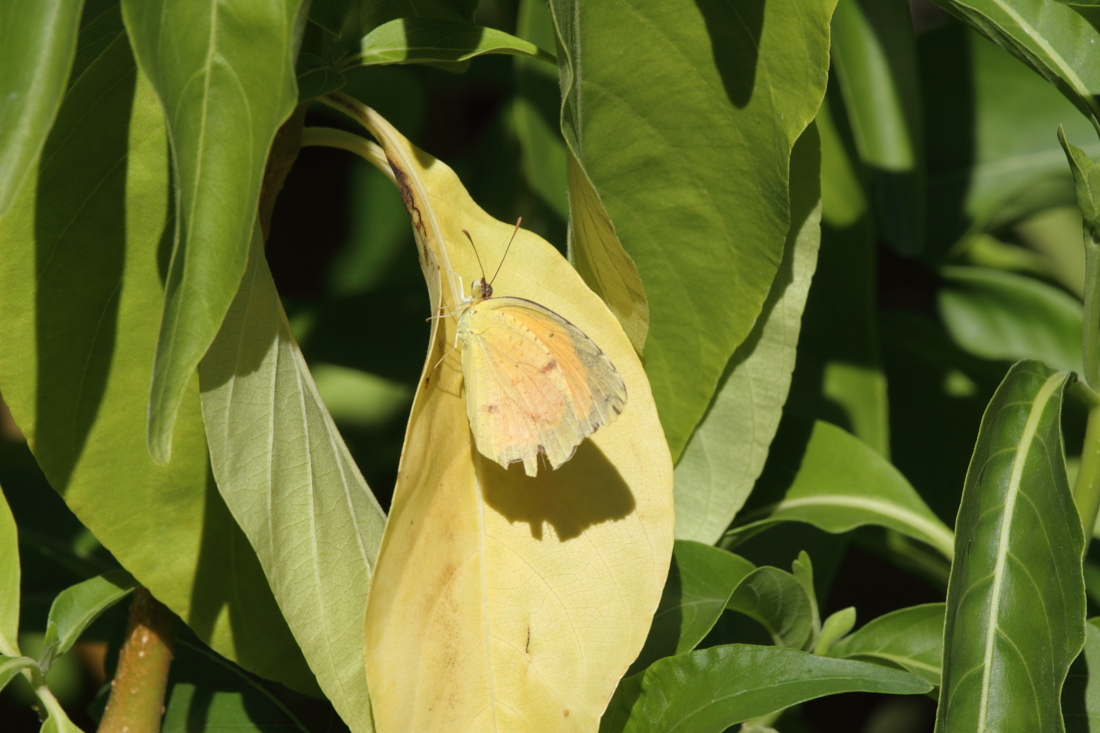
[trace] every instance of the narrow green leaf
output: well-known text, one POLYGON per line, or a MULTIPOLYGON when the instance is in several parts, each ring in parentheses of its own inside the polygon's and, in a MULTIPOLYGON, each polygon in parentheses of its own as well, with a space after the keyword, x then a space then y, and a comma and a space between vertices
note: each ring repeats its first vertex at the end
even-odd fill
POLYGON ((962 18, 974 28, 1028 64, 1061 91, 1100 131, 1100 104, 1096 96, 1100 91, 1100 48, 1096 44, 1100 34, 1087 20, 1070 7, 1046 0, 935 0, 941 5, 962 18))
POLYGON ((730 552, 696 542, 676 540, 668 578, 645 644, 638 658, 627 672, 628 676, 642 671, 658 659, 691 651, 710 631, 726 607, 731 595, 740 582, 755 569, 752 563, 730 552))
POLYGON ((226 503, 256 550, 280 607, 325 693, 354 732, 373 731, 362 653, 362 625, 367 592, 386 518, 358 470, 320 398, 290 328, 263 255, 263 247, 257 227, 248 269, 221 330, 199 367, 203 408, 214 474, 226 503))
POLYGON ((833 37, 832 58, 845 101, 856 146, 863 161, 871 170, 878 227, 884 237, 898 252, 911 255, 921 252, 924 246, 925 192, 923 125, 920 97, 915 36, 907 0, 839 0, 832 24, 833 37))
POLYGON ((928 683, 907 672, 857 661, 833 659, 785 648, 736 644, 710 648, 660 660, 642 674, 625 678, 617 689, 601 722, 600 733, 659 733, 677 731, 696 733, 720 733, 732 725, 822 696, 856 691, 889 694, 922 694, 932 689, 928 683))
POLYGON ((559 66, 563 92, 562 127, 565 139, 602 201, 625 250, 637 265, 653 316, 645 348, 646 368, 674 461, 705 412, 725 367, 760 315, 777 272, 790 225, 789 166, 791 148, 816 113, 824 93, 828 63, 829 21, 836 0, 776 0, 742 7, 718 2, 647 0, 640 3, 593 3, 553 0, 550 4, 559 38, 559 66), (643 68, 644 74, 623 72, 643 68))
POLYGON ((943 679, 937 731, 1014 730, 1063 731, 1060 692, 1068 669, 1084 643, 1085 592, 1082 571, 1083 540, 1080 520, 1067 484, 1060 423, 1062 395, 1069 375, 1028 360, 1011 367, 986 409, 966 480, 956 528, 956 556, 949 581, 944 636, 943 679))
POLYGON ((42 653, 38 662, 44 671, 48 671, 54 659, 67 652, 87 628, 106 610, 130 594, 138 584, 126 570, 115 570, 95 577, 64 590, 55 599, 49 612, 42 653))
POLYGON ((1062 696, 1062 708, 1068 733, 1089 733, 1100 730, 1100 619, 1094 618, 1085 623, 1086 639, 1084 649, 1074 662, 1067 676, 1062 696))
POLYGON ((848 607, 832 614, 823 622, 821 632, 812 652, 817 655, 827 655, 837 641, 850 632, 856 623, 857 616, 855 607, 848 607))
POLYGON ((556 63, 556 58, 536 45, 499 30, 464 22, 431 18, 408 17, 390 21, 376 28, 363 38, 358 55, 342 63, 342 67, 354 65, 398 64, 465 61, 484 54, 504 54, 537 58, 552 64, 556 63))
POLYGON ((746 576, 736 589, 727 604, 728 608, 746 615, 761 623, 772 637, 775 645, 802 650, 809 648, 815 641, 816 601, 807 594, 805 586, 791 574, 770 566, 758 568, 746 576))
POLYGON ((954 266, 941 268, 944 284, 937 294, 939 310, 948 331, 957 344, 970 353, 988 359, 1011 361, 1022 359, 1037 359, 1057 369, 1080 372, 1082 351, 1082 303, 1060 289, 1024 275, 988 268, 954 266))
POLYGON ((803 312, 816 265, 821 232, 820 175, 820 155, 817 128, 814 124, 802 135, 792 151, 790 185, 792 225, 786 241, 783 258, 761 314, 748 337, 736 350, 720 379, 714 399, 690 439, 675 469, 676 536, 708 543, 717 542, 742 507, 764 467, 770 445, 778 428, 794 370, 803 312))
POLYGON ((9 2, 0 7, 0 103, 0 218, 7 213, 22 183, 32 168, 42 148, 62 101, 75 53, 83 0, 37 0, 33 2, 9 2))
POLYGON ((19 626, 20 582, 21 577, 18 544, 18 529, 6 499, 0 489, 0 654, 10 657, 17 657, 19 653, 17 635, 19 626))
POLYGON ((167 139, 163 111, 150 84, 138 73, 124 33, 89 66, 69 91, 46 146, 42 161, 0 227, 0 332, 0 390, 52 487, 121 564, 210 645, 245 668, 299 690, 317 692, 316 684, 273 598, 262 568, 210 479, 196 377, 189 386, 180 414, 173 461, 167 466, 155 465, 147 452, 145 416, 164 291, 162 273, 171 243, 173 214, 167 139))
POLYGON ((202 356, 215 337, 244 272, 268 152, 277 129, 290 114, 297 101, 293 56, 302 0, 239 0, 230 6, 220 3, 196 3, 191 0, 122 0, 123 15, 138 64, 158 94, 168 122, 176 184, 176 241, 168 272, 163 314, 149 401, 148 445, 150 453, 159 464, 169 460, 173 431, 184 394, 202 356))
POLYGON ((883 526, 928 544, 950 558, 953 551, 952 533, 928 507, 900 472, 873 449, 843 430, 823 421, 810 422, 797 416, 786 415, 773 444, 766 468, 758 483, 760 508, 749 511, 726 535, 722 545, 731 546, 780 521, 804 521, 828 532, 838 533, 869 524, 883 526))
POLYGON ((840 640, 827 652, 832 657, 859 659, 899 666, 937 686, 940 682, 942 658, 945 603, 933 603, 904 608, 881 616, 868 623, 853 634, 840 640))
POLYGON ((815 589, 812 564, 808 553, 803 550, 799 552, 799 556, 792 564, 792 574, 803 590, 810 605, 811 636, 809 641, 803 646, 803 650, 809 651, 816 643, 821 631, 821 625, 819 609, 815 589))
POLYGON ((0 691, 2 691, 10 681, 24 669, 32 668, 38 665, 35 660, 24 656, 12 656, 0 655, 0 691))
POLYGON ((1074 178, 1076 186, 1078 205, 1085 223, 1095 231, 1100 231, 1098 224, 1100 217, 1100 169, 1082 149, 1068 142, 1063 125, 1059 125, 1058 132, 1058 139, 1064 150, 1074 178))

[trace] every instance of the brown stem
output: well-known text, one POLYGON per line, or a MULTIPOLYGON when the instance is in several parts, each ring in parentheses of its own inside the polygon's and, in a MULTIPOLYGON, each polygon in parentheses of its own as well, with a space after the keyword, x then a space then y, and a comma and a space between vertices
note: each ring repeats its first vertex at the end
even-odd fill
POLYGON ((300 104, 277 132, 270 151, 264 176, 258 210, 265 243, 270 235, 270 223, 277 197, 292 166, 295 161, 301 146, 302 133, 307 104, 300 104))
POLYGON ((125 642, 121 648, 117 667, 106 709, 99 728, 99 733, 156 733, 160 730, 174 638, 175 616, 143 587, 138 587, 134 592, 125 642))

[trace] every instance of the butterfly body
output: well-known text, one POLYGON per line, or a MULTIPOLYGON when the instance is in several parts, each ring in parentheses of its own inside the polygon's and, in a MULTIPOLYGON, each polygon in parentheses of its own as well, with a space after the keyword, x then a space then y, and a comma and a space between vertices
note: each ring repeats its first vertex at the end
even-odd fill
POLYGON ((566 319, 535 302, 515 297, 492 297, 492 288, 480 279, 473 285, 473 297, 458 316, 457 337, 461 350, 467 414, 478 452, 505 467, 521 461, 528 476, 537 475, 538 453, 544 453, 551 468, 556 469, 571 458, 580 442, 620 415, 626 404, 626 387, 621 375, 596 343, 566 319))

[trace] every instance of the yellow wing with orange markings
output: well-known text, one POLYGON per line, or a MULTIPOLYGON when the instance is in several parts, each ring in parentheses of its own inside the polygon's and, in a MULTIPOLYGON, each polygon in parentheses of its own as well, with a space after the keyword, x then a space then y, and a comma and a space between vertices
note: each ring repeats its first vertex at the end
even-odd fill
POLYGON ((477 450, 504 467, 522 460, 527 476, 536 476, 539 452, 545 454, 551 469, 556 469, 571 458, 580 442, 617 417, 626 406, 626 385, 616 368, 595 342, 561 316, 532 301, 510 297, 491 297, 477 302, 461 314, 458 324, 467 413, 477 450))

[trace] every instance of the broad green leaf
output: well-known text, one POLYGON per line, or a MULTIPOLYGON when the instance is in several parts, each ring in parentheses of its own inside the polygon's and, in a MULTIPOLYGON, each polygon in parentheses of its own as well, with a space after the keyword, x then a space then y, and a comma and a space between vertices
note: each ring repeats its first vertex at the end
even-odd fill
POLYGON ((122 19, 121 10, 119 3, 113 3, 98 15, 84 23, 80 28, 75 56, 69 78, 69 88, 81 76, 91 63, 103 53, 118 36, 126 32, 122 19))
POLYGON ((20 582, 21 577, 18 544, 18 529, 3 492, 0 489, 0 654, 10 657, 17 657, 19 653, 17 635, 19 626, 20 582))
POLYGON ((813 653, 817 655, 827 655, 837 641, 849 633, 855 625, 857 616, 855 607, 848 607, 830 615, 822 624, 822 629, 813 649, 813 653))
POLYGON ((354 462, 321 399, 290 328, 265 260, 258 227, 253 234, 252 255, 239 291, 217 337, 199 367, 203 409, 213 472, 223 498, 257 553, 282 612, 327 697, 355 733, 374 730, 362 656, 362 618, 385 517, 354 462))
POLYGON ((840 640, 827 653, 831 657, 859 659, 901 667, 935 685, 940 685, 943 644, 943 634, 945 605, 941 603, 932 603, 901 609, 876 618, 862 627, 856 632, 840 640))
POLYGON ((81 76, 66 97, 39 168, 0 225, 0 329, 0 390, 51 485, 117 560, 215 649, 255 672, 301 690, 316 690, 316 684, 274 601, 260 566, 210 480, 196 378, 188 387, 179 420, 174 458, 167 467, 154 464, 146 448, 145 415, 163 297, 161 266, 171 242, 172 218, 168 145, 162 109, 150 84, 138 73, 123 34, 81 76), (235 622, 248 617, 247 628, 235 622))
POLYGON ((737 587, 726 605, 729 609, 742 613, 761 623, 772 637, 777 646, 808 650, 816 640, 816 600, 807 594, 805 586, 791 574, 770 566, 758 568, 746 576, 737 587))
POLYGON ((12 656, 0 655, 0 691, 2 691, 10 681, 24 669, 30 669, 38 665, 35 660, 24 656, 12 656))
POLYGON ((1063 731, 1060 696, 1067 669, 1084 644, 1085 595, 1082 568, 1083 541, 1081 523, 1066 481, 1060 422, 1062 395, 1068 375, 1030 360, 1012 366, 986 409, 967 476, 956 527, 956 553, 948 586, 944 636, 943 676, 936 730, 946 732, 1002 729, 1063 731))
POLYGON ((485 54, 503 54, 534 57, 550 63, 556 63, 555 57, 534 44, 499 30, 464 22, 431 18, 408 17, 390 21, 376 28, 363 38, 357 55, 341 63, 342 67, 358 65, 460 62, 485 54))
POLYGON ((148 445, 150 453, 159 464, 170 457, 177 415, 194 372, 217 333, 245 270, 268 152, 277 129, 290 114, 297 101, 294 63, 302 0, 239 0, 229 5, 188 0, 122 0, 123 16, 140 69, 149 79, 163 106, 172 150, 176 208, 176 239, 166 278, 167 286, 149 401, 148 445))
POLYGON ((711 630, 726 607, 731 595, 743 579, 755 569, 752 563, 730 552, 692 541, 676 540, 669 574, 643 650, 628 671, 628 675, 642 671, 658 659, 693 650, 711 630))
POLYGON ((736 349, 719 382, 713 401, 691 437, 675 469, 677 536, 710 544, 718 541, 746 500, 763 468, 787 398, 798 347, 803 310, 817 262, 821 214, 819 181, 820 159, 816 126, 810 126, 797 143, 791 155, 791 226, 780 267, 762 312, 748 338, 736 349))
POLYGON ((778 0, 741 6, 712 2, 649 0, 639 3, 551 1, 559 41, 559 66, 563 92, 562 127, 565 139, 600 198, 627 253, 636 264, 649 301, 651 320, 645 350, 647 371, 673 458, 677 459, 706 410, 725 367, 760 315, 779 267, 791 222, 788 179, 791 148, 816 113, 825 90, 831 13, 836 0, 778 0))
POLYGON ((740 518, 724 537, 723 545, 730 546, 780 521, 804 521, 828 532, 838 533, 869 524, 883 526, 930 545, 949 559, 952 555, 953 537, 951 532, 934 514, 896 468, 866 444, 837 427, 822 421, 809 422, 794 415, 787 415, 774 443, 753 501, 759 505, 740 518))
POLYGON ((1080 141, 1088 154, 1100 157, 1100 148, 1093 125, 1057 90, 1000 47, 959 24, 952 23, 922 34, 918 40, 924 89, 929 169, 929 247, 944 253, 968 232, 997 227, 1051 206, 1076 204, 1071 176, 1054 132, 1063 124, 1070 139, 1080 141))
POLYGON ((358 427, 369 427, 385 423, 400 411, 406 409, 412 397, 412 390, 405 385, 394 383, 372 374, 354 369, 319 362, 311 370, 318 393, 329 413, 337 422, 358 427))
POLYGON ((306 53, 300 53, 296 68, 299 103, 305 102, 341 88, 346 82, 345 76, 332 67, 320 57, 306 53))
POLYGON ((988 359, 1011 361, 1022 359, 1037 359, 1057 369, 1080 372, 1082 349, 1082 307, 1081 302, 1059 289, 1028 276, 987 268, 961 267, 945 267, 940 271, 945 283, 937 293, 939 310, 948 331, 957 344, 970 353, 988 359))
POLYGON ((0 218, 10 209, 22 183, 33 168, 60 107, 75 55, 83 0, 37 0, 33 2, 8 2, 0 10, 0 111, 0 218))
POLYGON ((130 594, 138 584, 126 570, 116 570, 95 577, 64 590, 55 599, 49 612, 42 652, 39 659, 40 666, 47 672, 55 658, 67 652, 87 628, 106 610, 130 594))
POLYGON ((1100 91, 1100 49, 1096 45, 1100 33, 1083 17, 1070 7, 1046 0, 935 0, 941 5, 963 19, 971 26, 1025 62, 1062 92, 1100 130, 1100 104, 1095 97, 1100 91))
POLYGON ((902 254, 915 255, 924 247, 925 195, 923 124, 917 68, 916 44, 908 2, 904 0, 839 0, 831 25, 833 36, 832 56, 836 77, 840 83, 857 149, 864 164, 870 168, 877 224, 885 239, 902 254))
MULTIPOLYGON (((641 650, 664 585, 673 548, 672 465, 639 357, 612 313, 550 243, 521 228, 493 285, 495 295, 531 299, 567 319, 600 346, 623 377, 629 398, 621 415, 582 443, 571 460, 552 472, 544 466, 530 479, 519 464, 508 470, 483 457, 472 442, 454 317, 437 318, 409 422, 393 502, 372 585, 364 625, 366 669, 379 730, 451 731, 458 727, 542 730, 594 728, 617 682, 641 650)), ((465 228, 485 263, 500 262, 515 226, 490 217, 473 201, 452 169, 414 147, 375 112, 348 97, 325 98, 364 124, 382 145, 410 215, 433 314, 453 312, 481 270, 465 228)))
POLYGON ((931 690, 931 685, 910 673, 863 662, 816 656, 798 650, 775 647, 735 644, 701 650, 660 660, 643 673, 624 679, 617 690, 600 725, 600 733, 658 733, 677 731, 696 733, 720 733, 735 724, 815 698, 847 692, 873 692, 887 694, 920 694, 931 690))
POLYGON ((71 722, 60 703, 46 690, 38 699, 47 712, 47 717, 40 729, 40 733, 85 733, 80 728, 71 722))
POLYGON ((1089 733, 1100 729, 1100 619, 1094 618, 1085 623, 1086 639, 1084 648, 1071 667, 1067 677, 1062 696, 1062 706, 1067 732, 1072 733, 1089 733))
MULTIPOLYGON (((514 61, 516 88, 512 112, 517 136, 521 149, 521 164, 526 182, 551 209, 565 221, 569 217, 568 186, 566 175, 566 148, 560 129, 559 121, 561 100, 557 69, 535 59, 519 56, 514 61)), ((542 48, 554 49, 556 43, 553 22, 546 4, 541 0, 520 0, 516 20, 516 35, 542 48)))

